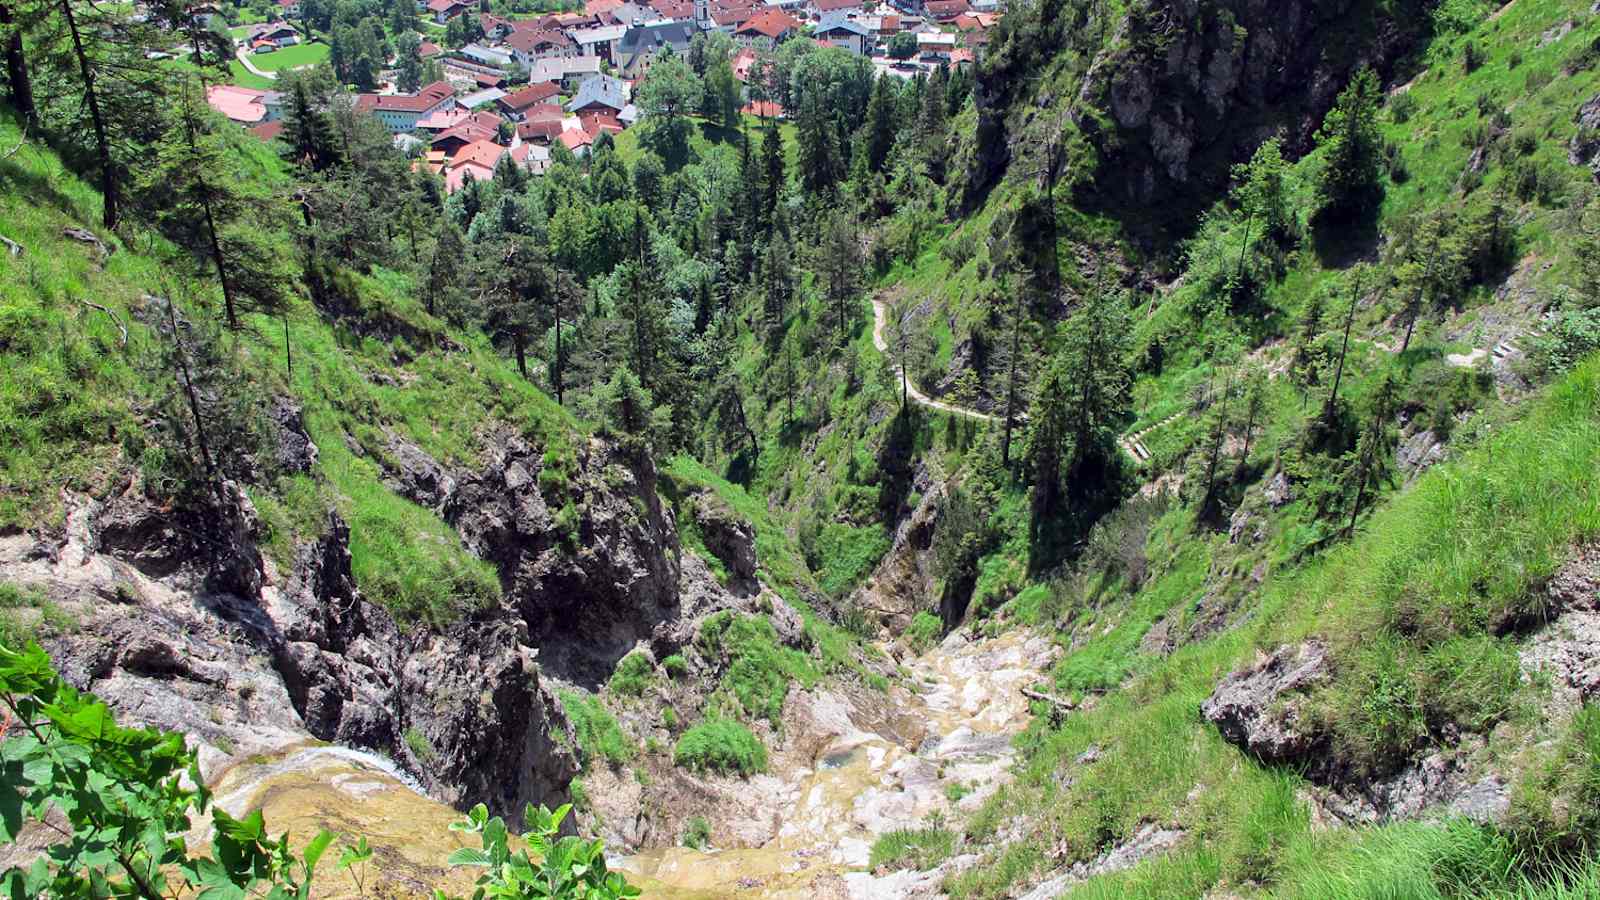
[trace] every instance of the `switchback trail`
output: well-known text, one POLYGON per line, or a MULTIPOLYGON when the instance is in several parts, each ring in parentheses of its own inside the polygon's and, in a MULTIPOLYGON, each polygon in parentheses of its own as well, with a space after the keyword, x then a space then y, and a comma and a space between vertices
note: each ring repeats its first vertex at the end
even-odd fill
MULTIPOLYGON (((894 364, 894 372, 904 379, 907 387, 907 392, 912 402, 930 409, 987 422, 1000 422, 999 417, 932 398, 927 395, 903 373, 900 365, 894 364)), ((889 349, 885 335, 888 321, 888 312, 886 304, 881 299, 873 298, 874 319, 873 340, 876 348, 888 358, 889 349)))
MULTIPOLYGON (((903 379, 907 394, 912 402, 923 407, 984 422, 997 423, 1002 421, 1001 417, 932 398, 925 393, 903 373, 902 368, 898 363, 891 363, 895 374, 903 379)), ((891 359, 887 340, 885 334, 888 323, 888 306, 880 299, 875 297, 871 300, 874 312, 873 342, 878 351, 891 359)), ((1146 433, 1176 419, 1176 415, 1133 436, 1119 439, 1118 444, 1135 462, 1143 462, 1151 457, 1140 440, 1146 433)), ((1025 422, 1025 417, 1019 416, 1017 422, 1025 422)))

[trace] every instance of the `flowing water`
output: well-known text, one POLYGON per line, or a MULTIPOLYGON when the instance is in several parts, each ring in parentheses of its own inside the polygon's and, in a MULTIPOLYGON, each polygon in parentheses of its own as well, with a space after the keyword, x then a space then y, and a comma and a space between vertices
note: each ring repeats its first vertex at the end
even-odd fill
MULTIPOLYGON (((975 643, 955 637, 907 665, 910 690, 896 689, 901 715, 920 718, 926 737, 914 748, 869 731, 848 729, 817 753, 814 765, 762 776, 780 823, 775 836, 759 847, 695 850, 673 846, 612 858, 650 898, 740 897, 774 898, 903 897, 935 888, 938 877, 896 872, 879 876, 867 871, 871 845, 880 834, 944 819, 953 823, 980 805, 1007 777, 1014 758, 1010 739, 1028 723, 1028 706, 1020 691, 1049 663, 1050 643, 1039 636, 1018 633, 975 643)), ((261 806, 272 829, 308 837, 321 828, 367 836, 376 853, 364 887, 380 879, 390 892, 410 893, 435 884, 466 893, 469 875, 447 870, 442 861, 464 841, 447 827, 461 814, 425 796, 400 770, 381 757, 337 747, 301 746, 269 759, 259 758, 232 766, 214 785, 219 804, 235 815, 261 806)), ((355 896, 355 879, 325 862, 318 878, 318 896, 355 896)))

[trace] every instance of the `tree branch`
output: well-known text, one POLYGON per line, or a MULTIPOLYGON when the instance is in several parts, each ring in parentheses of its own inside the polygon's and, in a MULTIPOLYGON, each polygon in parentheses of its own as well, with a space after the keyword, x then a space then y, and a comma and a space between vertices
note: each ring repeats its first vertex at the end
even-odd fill
POLYGON ((120 331, 120 347, 125 348, 128 341, 128 331, 126 326, 118 316, 111 310, 106 307, 81 298, 80 302, 86 306, 104 313, 111 318, 120 331))

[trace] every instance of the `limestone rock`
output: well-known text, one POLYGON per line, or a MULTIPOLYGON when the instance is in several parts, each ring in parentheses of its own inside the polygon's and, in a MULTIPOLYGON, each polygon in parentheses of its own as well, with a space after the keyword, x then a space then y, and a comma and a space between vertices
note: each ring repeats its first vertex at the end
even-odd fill
POLYGON ((1596 178, 1600 180, 1600 94, 1597 94, 1582 105, 1577 111, 1574 117, 1577 129, 1568 146, 1569 163, 1575 166, 1587 166, 1596 178))
POLYGON ((1268 762, 1289 762, 1305 759, 1319 741, 1298 715, 1293 698, 1329 676, 1328 650, 1324 644, 1311 641, 1297 645, 1283 647, 1249 668, 1227 675, 1201 707, 1201 715, 1218 727, 1224 738, 1268 762))
POLYGON ((709 551, 727 566, 734 579, 747 581, 755 577, 757 566, 754 527, 712 491, 703 491, 695 495, 692 504, 692 515, 709 551))

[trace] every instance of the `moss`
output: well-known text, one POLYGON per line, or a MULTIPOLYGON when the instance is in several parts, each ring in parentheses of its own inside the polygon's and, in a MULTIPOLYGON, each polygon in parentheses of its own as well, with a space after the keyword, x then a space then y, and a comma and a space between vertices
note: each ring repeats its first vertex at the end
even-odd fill
POLYGON ((586 770, 595 762, 602 761, 613 766, 621 765, 633 759, 637 753, 637 746, 624 732, 616 719, 597 697, 590 696, 571 690, 563 690, 558 693, 565 716, 572 726, 577 742, 577 754, 580 765, 586 770))

